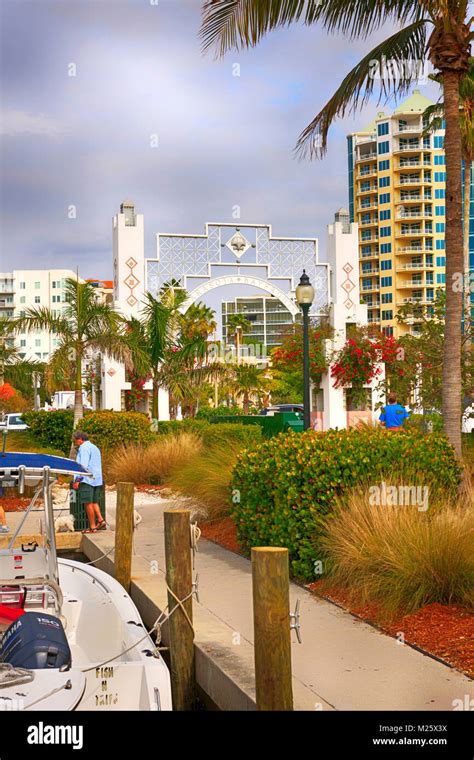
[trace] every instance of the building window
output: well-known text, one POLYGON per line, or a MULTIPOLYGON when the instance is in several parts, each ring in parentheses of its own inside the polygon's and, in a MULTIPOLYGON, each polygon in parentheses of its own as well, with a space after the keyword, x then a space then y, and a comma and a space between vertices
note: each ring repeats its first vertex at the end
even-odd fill
POLYGON ((22 304, 26 303, 26 298, 25 296, 21 296, 20 299, 20 304, 22 304))
POLYGON ((40 296, 35 296, 34 299, 35 304, 39 304, 41 303, 41 299, 40 296))
POLYGON ((41 283, 39 282, 35 282, 34 284, 34 288, 36 289, 40 289, 41 285, 41 283))
POLYGON ((20 289, 26 289, 26 282, 20 282, 20 289))
POLYGON ((436 206, 435 209, 435 215, 438 216, 445 216, 445 206, 436 206))
POLYGON ((438 188, 440 189, 435 189, 435 199, 444 199, 446 196, 446 192, 444 188, 438 188))
POLYGON ((445 223, 437 222, 436 225, 436 232, 439 233, 444 233, 445 231, 445 223))
POLYGON ((393 310, 382 310, 381 315, 381 317, 383 321, 392 320, 393 318, 393 310))
POLYGON ((362 254, 366 254, 366 255, 371 253, 371 245, 364 245, 366 246, 362 246, 362 254))
POLYGON ((436 240, 436 249, 439 250, 445 250, 445 240, 436 240))
POLYGON ((380 194, 379 199, 379 201, 381 204, 390 202, 390 193, 383 193, 385 194, 380 194))
POLYGON ((391 217, 391 210, 389 209, 385 210, 380 211, 380 221, 389 220, 391 217))
POLYGON ((445 165, 445 155, 435 155, 434 158, 434 164, 439 166, 440 165, 445 165))
POLYGON ((41 347, 41 339, 35 339, 35 347, 41 347))
POLYGON ((378 124, 378 134, 379 136, 388 135, 389 131, 389 123, 387 122, 383 122, 385 123, 378 124))
POLYGON ((441 267, 445 267, 446 261, 446 260, 445 256, 437 256, 436 259, 436 266, 441 267))
POLYGON ((381 277, 380 281, 381 287, 392 287, 392 276, 388 276, 384 277, 381 277))
POLYGON ((426 284, 429 285, 434 285, 433 274, 432 272, 428 272, 427 274, 426 272, 426 284))
POLYGON ((390 243, 385 243, 380 245, 380 253, 383 254, 391 253, 392 251, 392 244, 390 243))
POLYGON ((387 176, 379 178, 379 188, 391 186, 390 185, 390 176, 387 176))
POLYGON ((20 342, 20 347, 22 348, 26 347, 26 339, 21 339, 20 342))
POLYGON ((443 149, 444 147, 444 136, 434 136, 434 148, 437 149, 443 149))
POLYGON ((390 161, 386 159, 386 160, 379 161, 379 171, 384 171, 389 170, 390 166, 390 161))
POLYGON ((446 173, 444 172, 435 172, 434 174, 435 182, 445 183, 446 181, 446 173))
POLYGON ((370 272, 372 268, 372 263, 370 262, 363 262, 362 265, 362 272, 365 273, 370 272))
POLYGON ((378 153, 380 154, 384 154, 389 152, 389 141, 384 141, 379 143, 378 144, 378 153))
POLYGON ((383 293, 381 297, 381 301, 383 304, 392 303, 393 298, 393 294, 391 293, 383 293))
POLYGON ((388 327, 383 327, 382 330, 383 334, 387 336, 393 336, 393 327, 391 326, 386 326, 388 327))
POLYGON ((391 235, 391 227, 389 226, 387 227, 381 227, 380 230, 380 236, 382 237, 386 237, 391 235))
POLYGON ((445 273, 438 273, 436 277, 437 284, 445 284, 446 280, 446 276, 445 273))
POLYGON ((382 260, 380 266, 381 270, 388 270, 392 269, 392 260, 390 259, 386 259, 388 260, 382 260))

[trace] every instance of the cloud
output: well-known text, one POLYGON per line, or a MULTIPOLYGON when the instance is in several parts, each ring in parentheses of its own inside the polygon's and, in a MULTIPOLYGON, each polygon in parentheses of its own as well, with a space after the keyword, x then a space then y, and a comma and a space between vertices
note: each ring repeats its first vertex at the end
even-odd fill
POLYGON ((11 136, 15 137, 23 135, 33 135, 50 137, 55 138, 62 136, 65 132, 63 125, 53 118, 47 116, 43 113, 30 113, 25 111, 14 109, 7 109, 2 111, 0 122, 0 134, 6 136, 11 136))

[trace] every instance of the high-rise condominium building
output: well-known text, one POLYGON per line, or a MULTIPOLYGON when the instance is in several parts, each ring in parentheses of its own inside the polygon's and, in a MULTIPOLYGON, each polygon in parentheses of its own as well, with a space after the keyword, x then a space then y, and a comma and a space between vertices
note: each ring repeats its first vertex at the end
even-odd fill
POLYGON ((359 223, 359 257, 361 294, 368 307, 369 324, 376 326, 386 334, 399 336, 409 331, 416 335, 420 323, 415 319, 407 326, 397 324, 396 314, 401 305, 409 302, 426 305, 429 310, 437 289, 445 286, 445 180, 444 128, 427 135, 423 134, 425 125, 424 110, 433 103, 416 89, 391 115, 380 113, 366 129, 348 136, 350 219, 359 223))
POLYGON ((251 326, 249 331, 244 331, 243 336, 244 340, 250 339, 256 343, 271 347, 280 345, 283 337, 293 323, 293 317, 286 307, 276 298, 271 296, 255 296, 253 297, 238 297, 231 301, 222 301, 222 334, 224 342, 232 342, 232 338, 228 337, 227 322, 228 316, 234 314, 242 314, 249 322, 251 326))

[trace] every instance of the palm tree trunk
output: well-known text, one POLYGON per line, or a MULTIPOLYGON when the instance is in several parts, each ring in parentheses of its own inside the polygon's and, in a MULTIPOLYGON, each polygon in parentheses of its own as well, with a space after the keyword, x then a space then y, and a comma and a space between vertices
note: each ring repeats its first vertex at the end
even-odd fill
POLYGON ((246 415, 249 413, 249 395, 247 391, 245 391, 243 399, 243 410, 246 415))
POLYGON ((158 420, 158 397, 159 387, 157 379, 154 377, 152 381, 152 419, 158 420))
POLYGON ((460 277, 464 270, 463 263, 461 187, 461 164, 462 152, 459 116, 459 92, 460 72, 447 70, 443 74, 446 129, 445 138, 446 175, 446 307, 443 364, 442 408, 444 429, 460 460, 461 458, 461 414, 462 410, 461 397, 461 328, 463 297, 463 288, 459 286, 460 277))
POLYGON ((464 203, 463 236, 464 282, 464 336, 465 340, 464 349, 464 358, 466 370, 466 380, 467 392, 470 397, 471 393, 471 363, 472 345, 471 304, 470 281, 470 253, 469 238, 471 195, 471 172, 472 158, 467 155, 465 160, 464 181, 464 203))
POLYGON ((75 396, 74 411, 74 430, 83 416, 83 399, 82 376, 82 358, 78 351, 77 353, 76 362, 75 396))

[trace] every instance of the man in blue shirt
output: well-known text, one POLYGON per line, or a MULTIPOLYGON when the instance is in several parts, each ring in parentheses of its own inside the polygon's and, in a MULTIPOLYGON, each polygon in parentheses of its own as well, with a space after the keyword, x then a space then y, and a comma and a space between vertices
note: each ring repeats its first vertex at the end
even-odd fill
POLYGON ((88 533, 106 529, 106 523, 100 511, 99 501, 103 493, 103 481, 100 449, 89 441, 87 434, 81 431, 74 431, 73 440, 78 449, 76 461, 91 473, 91 477, 87 476, 77 476, 72 486, 78 493, 78 503, 84 505, 90 528, 81 532, 88 533))
POLYGON ((409 416, 409 414, 404 407, 397 403, 397 398, 395 394, 391 393, 388 398, 388 404, 383 408, 379 418, 381 423, 386 429, 391 431, 398 430, 401 428, 404 422, 409 416))

